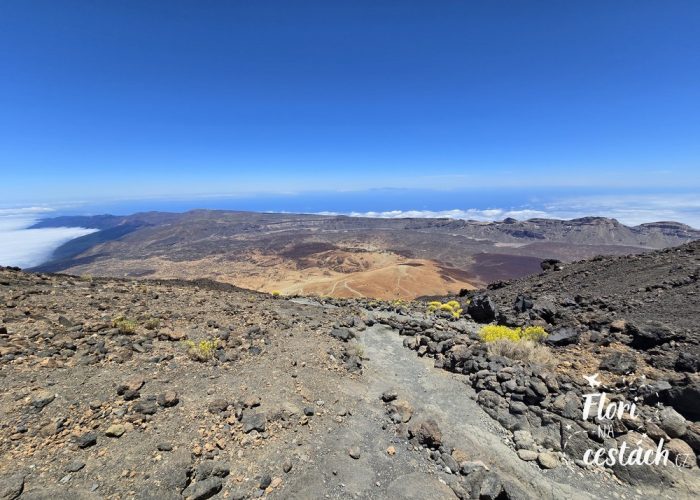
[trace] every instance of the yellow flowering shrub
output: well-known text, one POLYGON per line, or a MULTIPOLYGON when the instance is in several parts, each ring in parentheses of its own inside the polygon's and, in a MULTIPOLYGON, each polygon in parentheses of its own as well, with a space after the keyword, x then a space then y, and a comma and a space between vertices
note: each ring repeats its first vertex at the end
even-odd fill
POLYGON ((438 301, 432 301, 428 303, 427 313, 434 313, 437 311, 442 311, 447 312, 451 314, 453 318, 458 319, 460 318, 463 311, 459 302, 453 300, 446 303, 442 303, 438 301))
POLYGON ((186 340, 184 343, 188 349, 188 353, 192 359, 199 361, 205 361, 210 359, 213 357, 214 353, 218 346, 218 339, 211 340, 200 340, 198 343, 191 340, 186 340))
POLYGON ((521 327, 513 328, 501 325, 485 325, 480 330, 479 335, 482 341, 487 342, 493 342, 503 340, 515 342, 522 341, 530 341, 537 342, 542 340, 548 335, 542 326, 531 326, 527 327, 523 330, 521 327))

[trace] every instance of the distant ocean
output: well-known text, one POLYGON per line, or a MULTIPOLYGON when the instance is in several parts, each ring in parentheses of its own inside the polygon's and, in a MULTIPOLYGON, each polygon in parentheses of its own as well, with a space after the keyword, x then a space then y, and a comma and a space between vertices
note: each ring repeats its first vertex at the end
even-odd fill
POLYGON ((91 228, 61 228, 27 229, 41 218, 63 215, 94 215, 107 213, 121 215, 145 211, 183 212, 197 208, 269 212, 335 214, 375 217, 444 217, 479 220, 500 220, 511 217, 521 220, 537 217, 568 219, 585 216, 610 216, 628 225, 665 220, 672 220, 700 228, 700 193, 689 191, 658 192, 644 191, 566 189, 540 190, 510 188, 434 191, 397 189, 379 189, 375 190, 233 196, 209 196, 107 201, 83 203, 0 208, 0 265, 27 267, 37 265, 48 259, 54 249, 69 240, 93 232, 91 228))

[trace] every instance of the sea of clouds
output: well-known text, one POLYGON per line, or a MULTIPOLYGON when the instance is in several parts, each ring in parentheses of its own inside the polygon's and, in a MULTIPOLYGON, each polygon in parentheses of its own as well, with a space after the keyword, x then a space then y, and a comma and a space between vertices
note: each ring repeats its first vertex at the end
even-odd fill
POLYGON ((671 194, 673 195, 613 196, 589 196, 577 198, 568 198, 564 200, 542 202, 533 207, 497 208, 478 209, 478 208, 442 210, 395 210, 387 211, 319 212, 323 215, 345 215, 357 217, 390 218, 447 218, 482 221, 492 221, 510 218, 521 220, 536 218, 572 219, 589 216, 613 217, 625 225, 634 226, 645 223, 664 221, 680 222, 700 229, 700 196, 671 194))
POLYGON ((53 228, 27 229, 41 218, 51 214, 52 209, 43 207, 25 207, 0 209, 0 265, 26 268, 38 265, 49 259, 53 251, 62 244, 70 240, 96 231, 96 229, 61 227, 53 228))

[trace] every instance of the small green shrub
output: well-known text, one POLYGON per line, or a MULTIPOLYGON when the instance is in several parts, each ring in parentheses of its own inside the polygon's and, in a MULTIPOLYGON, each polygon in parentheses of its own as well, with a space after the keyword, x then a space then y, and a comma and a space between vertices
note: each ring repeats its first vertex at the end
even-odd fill
POLYGON ((148 330, 154 330, 160 326, 160 320, 157 318, 150 318, 145 322, 144 327, 148 330))
POLYGON ((132 334, 136 332, 137 324, 135 321, 128 319, 124 317, 119 317, 114 319, 112 324, 114 328, 117 328, 120 333, 125 334, 132 334))

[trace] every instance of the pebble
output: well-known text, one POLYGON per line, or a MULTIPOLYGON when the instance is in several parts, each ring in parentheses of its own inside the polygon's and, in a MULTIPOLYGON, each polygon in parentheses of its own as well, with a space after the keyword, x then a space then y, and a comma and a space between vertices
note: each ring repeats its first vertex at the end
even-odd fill
POLYGON ((124 434, 126 430, 124 425, 120 424, 111 424, 107 430, 106 429, 105 435, 109 437, 119 438, 120 437, 124 434))
POLYGON ((357 446, 353 446, 348 449, 348 455, 354 459, 359 459, 361 456, 361 452, 359 447, 357 446))

